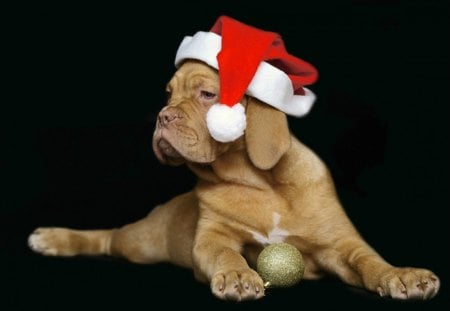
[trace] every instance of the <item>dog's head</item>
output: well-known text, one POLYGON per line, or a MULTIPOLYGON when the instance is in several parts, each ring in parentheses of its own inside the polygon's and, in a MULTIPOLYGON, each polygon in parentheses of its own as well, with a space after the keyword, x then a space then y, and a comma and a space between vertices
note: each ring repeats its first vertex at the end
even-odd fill
POLYGON ((190 60, 184 63, 176 72, 167 85, 168 100, 166 105, 159 113, 153 137, 153 149, 158 159, 164 164, 177 165, 187 162, 210 164, 230 149, 245 148, 252 163, 260 169, 269 169, 273 167, 290 146, 290 137, 286 115, 282 112, 275 109, 249 96, 245 96, 242 103, 246 109, 247 126, 244 136, 231 143, 219 143, 210 136, 206 123, 206 115, 209 108, 218 101, 220 91, 218 74, 216 70, 201 62, 190 60))

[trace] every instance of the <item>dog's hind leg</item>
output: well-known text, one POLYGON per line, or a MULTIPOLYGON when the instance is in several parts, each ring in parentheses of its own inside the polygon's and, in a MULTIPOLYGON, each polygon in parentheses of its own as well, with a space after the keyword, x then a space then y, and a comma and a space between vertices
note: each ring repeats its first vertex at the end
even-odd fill
POLYGON ((178 196, 166 203, 153 209, 146 217, 136 222, 117 229, 103 230, 77 230, 66 228, 38 228, 29 236, 28 243, 31 249, 44 255, 55 256, 68 256, 85 255, 89 256, 110 255, 124 258, 135 263, 153 263, 165 261, 188 267, 192 267, 192 247, 198 215, 198 202, 193 192, 178 196))

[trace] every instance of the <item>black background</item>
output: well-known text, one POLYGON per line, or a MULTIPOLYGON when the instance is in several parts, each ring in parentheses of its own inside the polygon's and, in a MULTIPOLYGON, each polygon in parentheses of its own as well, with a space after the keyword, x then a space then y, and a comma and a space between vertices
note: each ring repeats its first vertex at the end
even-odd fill
POLYGON ((25 6, 4 12, 7 17, 3 38, 5 90, 2 106, 2 145, 0 168, 2 183, 0 219, 0 279, 2 283, 0 308, 4 310, 57 309, 154 309, 159 303, 169 308, 181 303, 182 307, 241 308, 332 309, 349 307, 435 310, 448 308, 448 217, 449 197, 448 134, 449 76, 448 65, 449 9, 445 1, 356 1, 296 1, 296 7, 278 1, 267 5, 245 2, 164 4, 141 6, 113 4, 90 6, 25 6), (26 237, 36 226, 65 226, 82 229, 117 227, 143 217, 156 205, 192 188, 195 179, 185 167, 172 168, 160 165, 151 151, 151 136, 156 115, 165 102, 164 86, 174 71, 174 54, 184 35, 191 35, 200 30, 207 31, 221 13, 255 26, 280 33, 291 53, 313 63, 320 72, 319 82, 310 87, 319 97, 310 115, 301 119, 290 118, 291 130, 327 163, 334 176, 340 197, 351 219, 368 242, 392 264, 430 268, 441 277, 441 294, 429 302, 401 302, 384 299, 333 280, 302 282, 295 288, 272 290, 261 301, 238 304, 219 301, 210 294, 208 286, 196 282, 190 271, 167 264, 150 266, 130 264, 119 260, 83 258, 67 259, 40 257, 26 247, 26 237))

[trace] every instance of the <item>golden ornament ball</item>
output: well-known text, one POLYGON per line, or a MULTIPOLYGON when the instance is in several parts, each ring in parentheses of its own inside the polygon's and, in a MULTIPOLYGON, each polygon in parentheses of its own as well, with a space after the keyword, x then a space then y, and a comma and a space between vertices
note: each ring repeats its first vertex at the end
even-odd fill
POLYGON ((299 250, 291 244, 285 243, 275 243, 277 244, 272 244, 264 248, 259 255, 257 259, 257 273, 261 276, 265 283, 265 287, 289 287, 294 285, 300 281, 303 276, 304 270, 304 263, 303 258, 299 250))

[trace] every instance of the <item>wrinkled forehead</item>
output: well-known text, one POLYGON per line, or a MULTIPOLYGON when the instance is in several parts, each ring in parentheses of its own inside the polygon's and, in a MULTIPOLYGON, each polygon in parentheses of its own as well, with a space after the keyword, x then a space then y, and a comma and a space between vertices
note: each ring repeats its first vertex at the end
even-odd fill
POLYGON ((219 76, 216 70, 207 65, 202 62, 196 61, 187 61, 181 65, 167 85, 167 91, 171 92, 192 89, 199 87, 204 87, 208 88, 212 92, 219 92, 219 76))

